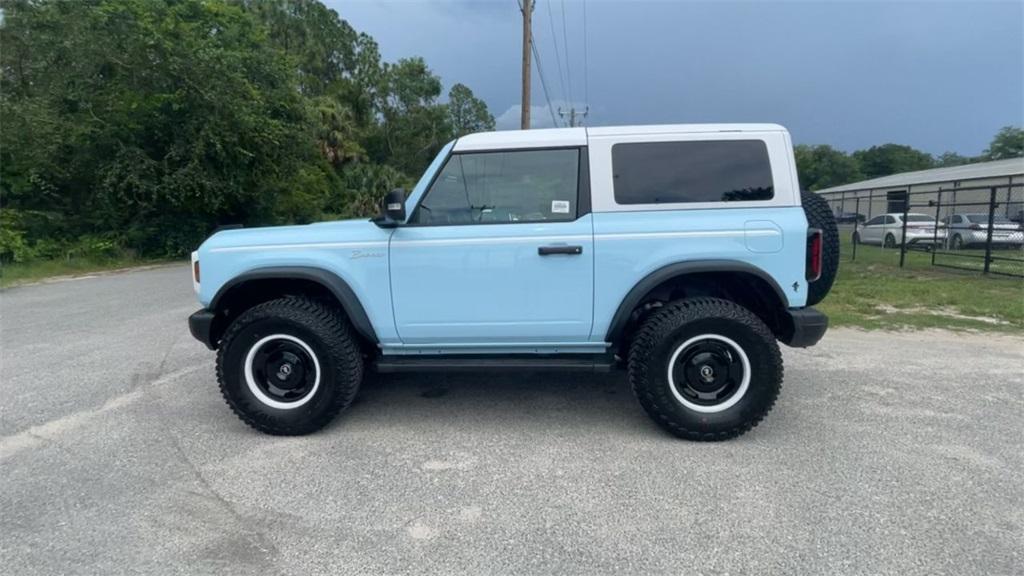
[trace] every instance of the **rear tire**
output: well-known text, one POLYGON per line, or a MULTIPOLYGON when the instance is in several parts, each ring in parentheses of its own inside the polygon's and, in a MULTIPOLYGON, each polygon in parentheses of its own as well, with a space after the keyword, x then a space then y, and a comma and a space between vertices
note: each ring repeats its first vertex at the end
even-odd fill
POLYGON ((739 436, 758 424, 771 409, 779 394, 783 375, 782 359, 775 337, 767 326, 753 313, 733 302, 716 298, 694 298, 671 302, 649 316, 636 333, 631 344, 628 363, 629 381, 637 399, 649 416, 660 426, 677 437, 698 441, 719 441, 739 436))
POLYGON ((893 234, 888 234, 885 236, 883 248, 893 248, 897 247, 896 239, 893 234))
POLYGON ((809 227, 821 229, 822 233, 822 266, 820 278, 808 284, 807 299, 807 305, 812 306, 822 301, 831 289, 838 271, 840 257, 839 234, 834 215, 827 201, 819 195, 804 190, 801 194, 801 201, 809 227))
POLYGON ((243 422, 260 431, 275 435, 303 435, 319 430, 350 405, 358 390, 363 376, 362 356, 348 321, 338 310, 323 303, 302 297, 286 297, 257 305, 241 314, 227 329, 217 356, 217 375, 222 395, 232 410, 243 422))
POLYGON ((961 250, 965 248, 965 245, 962 238, 959 234, 954 234, 952 241, 951 246, 953 250, 961 250))

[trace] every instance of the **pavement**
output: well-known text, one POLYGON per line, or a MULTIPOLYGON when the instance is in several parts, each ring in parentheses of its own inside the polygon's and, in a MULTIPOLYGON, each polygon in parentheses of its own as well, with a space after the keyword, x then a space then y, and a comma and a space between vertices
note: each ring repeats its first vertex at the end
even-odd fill
POLYGON ((780 401, 764 423, 739 439, 716 445, 677 441, 654 427, 632 398, 624 374, 397 375, 368 378, 355 405, 323 432, 303 438, 264 437, 233 417, 215 389, 213 354, 188 335, 185 318, 196 308, 186 266, 177 265, 14 288, 0 292, 0 565, 4 574, 895 574, 1021 574, 1024 562, 1024 338, 942 332, 890 333, 835 329, 812 350, 785 349, 786 376, 780 401))

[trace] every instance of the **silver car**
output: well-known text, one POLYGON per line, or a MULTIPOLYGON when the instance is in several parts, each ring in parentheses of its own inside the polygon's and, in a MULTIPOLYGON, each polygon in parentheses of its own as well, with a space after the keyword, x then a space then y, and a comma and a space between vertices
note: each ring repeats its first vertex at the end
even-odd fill
MULTIPOLYGON (((889 213, 874 217, 856 228, 853 235, 853 242, 858 243, 880 245, 889 248, 893 248, 903 244, 903 213, 889 213)), ((933 245, 945 242, 946 236, 946 229, 944 224, 940 222, 937 230, 934 217, 925 214, 907 213, 906 240, 907 245, 933 245)))
MULTIPOLYGON (((987 240, 989 215, 984 213, 971 213, 969 214, 955 214, 944 219, 948 229, 949 245, 951 249, 960 249, 984 245, 987 240)), ((1018 247, 1024 245, 1024 233, 1021 229, 1021 225, 1014 222, 1003 216, 993 216, 992 237, 993 246, 1004 247, 1018 247)))

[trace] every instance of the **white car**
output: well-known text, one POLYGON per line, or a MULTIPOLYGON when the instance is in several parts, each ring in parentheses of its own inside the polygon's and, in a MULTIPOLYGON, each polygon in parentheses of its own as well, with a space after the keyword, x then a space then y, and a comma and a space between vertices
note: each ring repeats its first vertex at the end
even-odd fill
MULTIPOLYGON (((948 226, 950 237, 949 248, 956 249, 984 246, 988 238, 988 228, 989 214, 973 213, 971 214, 955 214, 944 219, 948 226)), ((1024 244, 1024 233, 1019 225, 1003 216, 993 215, 992 245, 996 247, 1018 247, 1024 244)))
MULTIPOLYGON (((889 248, 894 248, 904 243, 902 213, 889 213, 873 217, 863 224, 858 226, 853 235, 854 243, 879 245, 889 248)), ((932 245, 944 243, 946 236, 946 229, 944 224, 940 222, 937 230, 934 216, 916 213, 908 213, 907 217, 906 230, 906 245, 932 245)))

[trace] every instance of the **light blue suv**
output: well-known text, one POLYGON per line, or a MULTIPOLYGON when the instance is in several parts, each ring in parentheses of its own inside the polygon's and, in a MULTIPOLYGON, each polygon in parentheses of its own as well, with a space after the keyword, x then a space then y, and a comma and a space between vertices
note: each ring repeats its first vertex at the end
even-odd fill
POLYGON ((815 344, 827 329, 827 318, 811 307, 829 291, 838 263, 838 240, 831 210, 820 197, 800 193, 789 133, 778 125, 672 125, 493 132, 465 136, 444 146, 410 194, 389 192, 378 218, 282 227, 226 230, 212 235, 193 255, 194 286, 203 309, 190 316, 191 333, 217 353, 217 375, 225 400, 245 423, 270 434, 305 434, 321 428, 352 402, 367 367, 382 371, 557 369, 606 370, 625 367, 639 402, 655 422, 680 438, 717 441, 742 434, 762 420, 777 398, 783 375, 778 341, 801 348, 815 344))

